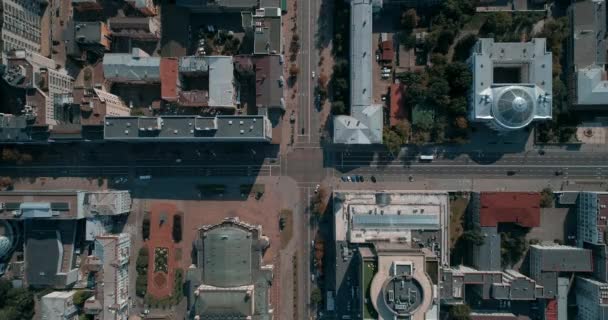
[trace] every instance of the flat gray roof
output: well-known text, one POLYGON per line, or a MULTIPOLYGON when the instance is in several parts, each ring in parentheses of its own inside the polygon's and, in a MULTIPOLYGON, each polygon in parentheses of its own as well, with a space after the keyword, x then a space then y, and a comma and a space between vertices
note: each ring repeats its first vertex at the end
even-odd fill
POLYGON ((571 272, 590 272, 593 268, 593 264, 591 250, 574 247, 557 245, 548 246, 538 245, 531 245, 531 258, 538 257, 540 260, 540 271, 571 272))
POLYGON ((234 103, 235 91, 233 82, 234 76, 234 64, 231 56, 208 56, 209 72, 209 105, 215 107, 234 107, 234 103))
POLYGON ((603 66, 606 62, 606 9, 604 0, 586 0, 588 1, 576 2, 571 7, 573 34, 573 62, 575 69, 587 67, 591 65, 596 65, 603 66))
POLYGON ((350 92, 351 116, 334 116, 334 143, 345 144, 373 144, 382 143, 383 115, 382 106, 372 104, 372 59, 373 54, 372 41, 372 0, 351 0, 350 35, 350 92))
POLYGON ((372 228, 395 229, 403 229, 434 230, 439 229, 439 214, 400 215, 386 213, 383 215, 367 215, 361 214, 352 216, 354 228, 372 228))
POLYGON ((257 10, 253 18, 254 44, 254 54, 258 54, 281 53, 281 10, 278 8, 266 8, 257 10))
POLYGON ((252 115, 250 116, 218 116, 214 117, 184 116, 140 117, 129 116, 121 117, 106 117, 104 124, 104 139, 109 140, 138 140, 143 141, 150 140, 181 141, 185 140, 206 141, 270 141, 272 129, 268 119, 264 116, 252 115))
POLYGON ((160 82, 160 57, 151 57, 142 50, 135 48, 132 53, 109 53, 104 55, 103 62, 103 69, 105 78, 114 82, 160 82))
POLYGON ((372 5, 371 0, 351 0, 351 17, 350 21, 351 25, 350 48, 350 62, 351 106, 368 106, 372 104, 372 58, 373 54, 372 47, 372 5))

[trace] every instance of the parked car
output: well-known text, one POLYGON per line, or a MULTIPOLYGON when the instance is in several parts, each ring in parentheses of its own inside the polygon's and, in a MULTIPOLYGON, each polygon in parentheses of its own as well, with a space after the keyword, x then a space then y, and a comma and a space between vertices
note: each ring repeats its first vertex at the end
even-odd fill
POLYGON ((312 71, 312 78, 314 79, 316 76, 315 71, 312 71))
POLYGON ((371 176, 370 179, 373 183, 377 183, 375 182, 377 181, 375 176, 371 176))
POLYGON ((359 178, 360 182, 364 182, 364 177, 363 176, 359 176, 359 178))
POLYGON ((319 192, 320 186, 318 183, 315 187, 314 192, 316 194, 319 192))

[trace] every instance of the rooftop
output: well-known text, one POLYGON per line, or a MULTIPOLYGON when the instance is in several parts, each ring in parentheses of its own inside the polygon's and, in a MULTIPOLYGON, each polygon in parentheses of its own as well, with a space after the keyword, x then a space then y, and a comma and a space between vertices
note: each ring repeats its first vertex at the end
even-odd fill
POLYGON ((372 47, 372 0, 351 0, 350 37, 350 92, 351 116, 342 115, 334 117, 334 131, 333 138, 335 144, 375 144, 382 143, 383 115, 382 105, 372 105, 372 59, 373 54, 372 47))
POLYGON ((77 228, 77 223, 73 220, 27 220, 25 224, 25 248, 26 280, 27 284, 36 287, 64 288, 74 283, 77 279, 77 270, 73 264, 74 262, 74 246, 77 228))
POLYGON ((127 37, 145 40, 146 39, 156 40, 160 38, 160 34, 161 30, 160 21, 157 17, 113 17, 108 19, 108 24, 113 36, 116 37, 127 37))
POLYGON ((113 82, 141 83, 156 82, 160 82, 160 57, 151 57, 141 49, 134 48, 132 53, 109 53, 104 55, 103 62, 103 69, 105 78, 113 82))
POLYGON ((497 130, 513 130, 520 129, 530 124, 533 120, 546 119, 551 119, 552 115, 552 53, 546 50, 546 38, 535 38, 528 42, 513 42, 497 43, 491 38, 482 38, 475 44, 471 58, 473 69, 473 88, 471 120, 485 122, 497 130))
POLYGON ((593 268, 592 254, 590 250, 575 247, 560 245, 531 245, 530 247, 531 263, 537 263, 533 260, 538 259, 539 268, 541 272, 591 272, 593 268))
POLYGON ((282 27, 281 22, 281 9, 277 7, 278 8, 265 8, 257 9, 253 17, 254 44, 254 54, 268 54, 272 53, 274 54, 282 52, 281 43, 281 31, 282 27))
POLYGON ((397 125, 398 123, 402 123, 406 116, 406 112, 403 99, 403 94, 405 89, 403 84, 397 83, 392 83, 390 89, 390 125, 393 126, 397 125))
POLYGON ((214 117, 182 116, 140 117, 126 116, 124 117, 106 117, 104 129, 104 138, 108 140, 137 140, 176 141, 180 140, 217 141, 240 141, 263 142, 271 140, 271 126, 268 119, 264 116, 218 116, 214 117))
POLYGON ((284 88, 283 69, 279 55, 265 55, 254 58, 256 83, 256 107, 268 107, 285 108, 284 94, 284 88))
POLYGON ((523 227, 540 227, 540 193, 510 192, 482 192, 480 195, 480 215, 479 220, 481 227, 495 227, 499 223, 515 223, 523 227))
POLYGON ((177 101, 178 70, 178 58, 162 58, 160 64, 161 90, 161 96, 163 100, 170 101, 177 101))

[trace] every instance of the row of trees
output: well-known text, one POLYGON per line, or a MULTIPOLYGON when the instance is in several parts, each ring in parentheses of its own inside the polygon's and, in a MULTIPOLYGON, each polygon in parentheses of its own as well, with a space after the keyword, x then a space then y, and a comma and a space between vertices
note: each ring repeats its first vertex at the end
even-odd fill
POLYGON ((31 291, 29 291, 25 288, 14 288, 10 282, 0 278, 0 319, 7 320, 17 320, 32 319, 34 315, 34 297, 31 291))

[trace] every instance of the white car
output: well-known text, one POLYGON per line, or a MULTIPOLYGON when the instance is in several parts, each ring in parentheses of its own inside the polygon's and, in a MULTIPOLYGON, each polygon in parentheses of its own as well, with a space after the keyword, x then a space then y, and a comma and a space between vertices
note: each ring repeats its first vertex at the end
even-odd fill
POLYGON ((317 184, 314 190, 314 193, 317 194, 319 192, 320 186, 321 185, 317 184))
POLYGON ((314 79, 316 75, 315 76, 315 71, 312 71, 312 78, 314 79))

